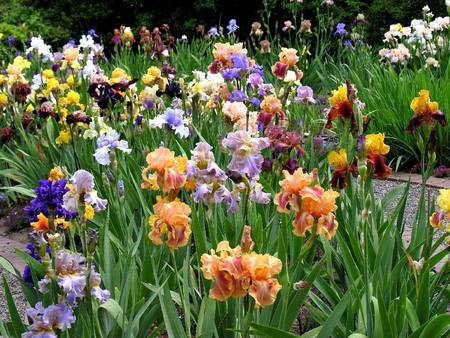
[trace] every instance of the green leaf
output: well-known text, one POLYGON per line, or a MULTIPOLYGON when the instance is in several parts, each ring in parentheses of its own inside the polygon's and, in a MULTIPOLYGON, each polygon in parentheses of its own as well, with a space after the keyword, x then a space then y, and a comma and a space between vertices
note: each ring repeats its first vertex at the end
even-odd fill
POLYGON ((428 321, 430 313, 430 287, 429 289, 430 280, 429 282, 430 269, 428 265, 425 265, 420 275, 419 281, 420 285, 419 288, 419 292, 417 300, 416 309, 419 319, 422 324, 428 321))
POLYGON ((19 186, 12 186, 10 187, 0 187, 1 190, 5 190, 9 192, 15 192, 25 196, 31 197, 35 197, 35 195, 34 190, 19 186))
MULTIPOLYGON (((325 261, 326 257, 324 256, 320 261, 316 263, 310 273, 306 276, 305 280, 308 286, 294 293, 289 295, 290 299, 285 318, 282 319, 284 324, 284 329, 289 329, 292 325, 299 311, 301 306, 305 300, 311 288, 314 284, 316 278, 322 269, 323 265, 325 261)), ((272 323, 273 326, 276 323, 272 323)))
POLYGON ((163 293, 158 293, 159 298, 160 300, 160 304, 163 315, 166 328, 169 336, 172 337, 186 337, 183 327, 174 304, 171 297, 169 288, 167 284, 165 284, 163 289, 163 293))
POLYGON ((12 264, 6 259, 2 256, 0 256, 0 265, 7 271, 11 274, 17 277, 18 275, 18 274, 16 270, 12 264))
POLYGON ((140 320, 141 318, 147 310, 150 305, 154 300, 156 298, 162 287, 160 287, 157 292, 157 293, 152 294, 141 307, 134 317, 127 331, 128 332, 130 333, 132 337, 137 335, 136 332, 138 332, 140 320))
POLYGON ((419 318, 418 317, 414 307, 412 303, 409 299, 410 298, 406 298, 406 313, 408 320, 409 325, 412 331, 415 332, 420 326, 419 318))
POLYGON ((250 323, 252 324, 250 325, 254 330, 256 334, 265 336, 266 337, 290 338, 299 338, 300 336, 293 334, 289 332, 278 329, 273 327, 267 326, 262 325, 254 323, 250 323))
POLYGON ((197 337, 212 337, 215 330, 215 321, 216 301, 212 299, 206 295, 203 299, 200 307, 198 321, 197 330, 197 334, 196 332, 197 337))
POLYGON ((126 319, 124 319, 124 315, 123 310, 119 303, 115 300, 111 298, 108 301, 100 305, 100 308, 102 308, 106 310, 115 320, 119 326, 119 327, 123 329, 124 327, 128 325, 126 319))
POLYGON ((321 330, 317 337, 318 338, 327 338, 334 335, 333 334, 334 329, 338 326, 340 318, 341 318, 351 301, 354 296, 353 289, 349 289, 343 297, 334 310, 322 326, 321 330))
POLYGON ((450 330, 450 314, 442 314, 435 317, 428 322, 420 335, 420 338, 437 337, 442 337, 444 334, 450 330))
POLYGON ((16 337, 20 337, 21 335, 25 330, 25 325, 23 324, 19 314, 12 295, 7 281, 5 276, 3 276, 3 286, 5 297, 7 302, 8 310, 13 329, 16 337))

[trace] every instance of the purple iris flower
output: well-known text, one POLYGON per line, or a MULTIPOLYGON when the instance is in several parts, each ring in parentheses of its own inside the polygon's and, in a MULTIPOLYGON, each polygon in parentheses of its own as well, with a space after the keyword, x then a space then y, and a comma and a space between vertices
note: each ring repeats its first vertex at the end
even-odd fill
POLYGON ((338 36, 344 36, 348 34, 347 30, 345 28, 345 23, 338 23, 336 27, 336 30, 334 34, 338 36))
POLYGON ((149 125, 155 127, 159 128, 163 128, 164 125, 175 131, 175 133, 179 135, 185 139, 189 135, 189 128, 185 125, 185 121, 182 110, 177 108, 173 109, 168 107, 165 112, 159 115, 153 119, 149 121, 149 125))
POLYGON ((46 338, 50 338, 57 337, 56 333, 53 329, 57 328, 62 331, 69 329, 76 319, 71 308, 64 304, 51 305, 45 309, 42 302, 37 302, 34 308, 29 308, 26 313, 32 322, 28 327, 28 331, 22 334, 22 338, 33 338, 37 337, 46 338))
POLYGON ((316 103, 316 101, 313 96, 313 89, 308 86, 299 86, 297 89, 297 94, 295 98, 296 103, 297 102, 310 103, 316 103))
POLYGON ((93 37, 98 37, 97 32, 96 34, 96 30, 91 28, 91 30, 90 28, 87 32, 87 34, 93 37))
POLYGON ((225 80, 238 79, 240 76, 240 69, 236 68, 227 68, 223 70, 222 71, 222 75, 225 80))
POLYGON ((142 103, 143 107, 146 109, 154 109, 156 105, 154 101, 155 100, 144 99, 142 103))
POLYGON ((142 122, 143 118, 143 115, 140 114, 136 117, 135 126, 140 126, 142 122))
POLYGON ((258 93, 259 95, 264 96, 272 94, 274 94, 274 88, 272 84, 261 84, 260 86, 259 84, 258 93))
POLYGON ((353 44, 351 40, 345 40, 344 42, 344 46, 345 48, 349 48, 354 49, 353 44))
POLYGON ((63 61, 64 57, 64 54, 60 52, 55 52, 53 55, 53 61, 56 63, 63 61))
POLYGON ((256 97, 252 97, 248 102, 254 106, 255 108, 259 108, 260 106, 260 100, 256 97))
POLYGON ((30 221, 37 221, 37 214, 42 213, 48 216, 50 212, 54 212, 56 217, 63 217, 67 220, 76 216, 78 214, 67 210, 63 206, 63 195, 71 189, 66 187, 67 181, 65 180, 59 180, 55 182, 48 180, 39 180, 39 186, 35 190, 36 196, 24 209, 24 211, 30 221))
POLYGON ((213 190, 213 186, 212 184, 202 183, 198 184, 196 184, 196 190, 194 194, 194 200, 197 204, 200 201, 202 201, 204 205, 209 205, 208 200, 213 190))
MULTIPOLYGON (((73 306, 77 303, 77 299, 85 298, 87 285, 86 280, 87 271, 85 261, 86 261, 85 257, 78 253, 74 253, 63 250, 59 250, 56 255, 56 266, 55 268, 57 284, 64 290, 68 303, 73 306)), ((100 289, 101 280, 100 275, 95 270, 95 266, 91 264, 90 279, 91 294, 103 302, 109 298, 109 291, 100 289)), ((51 279, 47 276, 39 282, 39 290, 45 294, 49 291, 47 286, 51 283, 51 279)))
MULTIPOLYGON (((23 279, 28 285, 33 286, 34 284, 32 277, 31 270, 30 266, 27 264, 24 269, 22 276, 23 279)), ((41 259, 38 253, 35 248, 33 243, 28 243, 27 245, 28 255, 33 258, 40 262, 41 262, 41 259)), ((48 248, 47 246, 47 251, 50 255, 51 251, 49 247, 48 248)))
POLYGON ((250 84, 254 87, 256 87, 261 84, 263 83, 263 79, 261 75, 258 73, 253 73, 249 75, 248 80, 250 84))
POLYGON ((247 97, 244 91, 240 90, 236 88, 235 87, 232 91, 232 95, 230 100, 231 102, 235 102, 236 101, 241 102, 245 101, 247 97))
POLYGON ((262 77, 264 74, 263 66, 258 64, 256 64, 250 69, 251 73, 258 74, 262 77))
POLYGON ((264 159, 260 152, 264 149, 270 146, 269 140, 266 138, 253 138, 248 131, 242 130, 229 133, 226 138, 222 141, 222 145, 231 152, 232 158, 228 166, 229 170, 245 174, 250 178, 256 177, 260 173, 263 160, 264 159))
POLYGON ((229 22, 229 24, 227 26, 228 31, 228 35, 230 35, 236 32, 239 27, 237 24, 235 19, 231 19, 229 22))
POLYGON ((108 165, 111 163, 110 158, 110 152, 116 148, 120 150, 125 153, 129 154, 132 150, 128 148, 128 142, 124 140, 120 140, 120 136, 118 132, 114 130, 112 130, 105 134, 100 135, 100 136, 97 140, 97 149, 94 156, 98 163, 102 165, 108 165))
POLYGON ((11 37, 8 37, 8 41, 9 45, 13 45, 15 41, 15 38, 13 36, 9 36, 11 37))
POLYGON ((231 59, 235 68, 237 68, 247 70, 249 66, 248 60, 246 54, 236 53, 232 55, 231 54, 231 59))
POLYGON ((216 37, 220 36, 220 33, 219 33, 217 28, 215 27, 211 27, 208 32, 208 35, 211 37, 216 37))
POLYGON ((263 191, 263 188, 261 184, 255 181, 252 181, 250 185, 251 185, 251 187, 250 200, 260 204, 268 204, 270 201, 271 194, 263 191))

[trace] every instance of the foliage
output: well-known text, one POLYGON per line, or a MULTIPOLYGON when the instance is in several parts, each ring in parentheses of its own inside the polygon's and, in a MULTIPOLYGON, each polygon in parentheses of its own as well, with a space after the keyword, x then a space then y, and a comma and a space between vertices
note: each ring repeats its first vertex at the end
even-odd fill
MULTIPOLYGON (((158 33, 150 33, 153 41, 137 45, 131 30, 124 28, 115 35, 117 42, 107 59, 95 41, 84 36, 80 47, 65 46, 63 55, 50 54, 43 40, 28 58, 14 57, 17 46, 5 46, 0 86, 1 110, 0 180, 11 202, 26 202, 35 252, 17 252, 30 268, 27 279, 1 256, 0 266, 17 278, 30 308, 28 324, 22 323, 6 278, 2 283, 10 320, 0 322, 1 336, 20 336, 28 330, 68 337, 410 337, 446 336, 449 332, 449 240, 444 221, 450 219, 450 190, 442 190, 436 204, 425 192, 425 183, 436 163, 445 163, 450 147, 450 128, 437 125, 442 121, 441 109, 450 121, 450 64, 436 69, 424 68, 424 60, 398 67, 382 65, 368 45, 343 48, 343 39, 333 36, 338 11, 361 11, 362 3, 348 0, 335 14, 323 12, 316 31, 310 34, 291 32, 271 35, 271 52, 265 53, 253 35, 240 46, 236 35, 191 39, 171 47, 158 33), (384 179, 392 172, 384 156, 409 164, 420 160, 423 180, 419 203, 411 224, 411 241, 407 242, 406 206, 411 186, 407 183, 392 190, 379 200, 374 197, 374 177, 384 179), (411 103, 421 89, 429 89, 432 101, 420 105, 420 112, 435 117, 413 133, 404 130, 416 112, 411 110, 411 103), (66 325, 51 325, 38 316, 41 303, 47 312, 65 304, 77 319, 66 316, 66 325), (196 147, 208 145, 207 155, 196 147), (367 114, 372 120, 367 131, 367 114)), ((59 1, 50 12, 42 14, 43 22, 53 16, 85 33, 91 14, 99 13, 98 24, 116 10, 116 1, 102 13, 103 2, 78 3, 64 12, 59 1)), ((176 11, 175 19, 219 7, 214 0, 192 5, 192 12, 176 11)), ((267 1, 262 28, 274 25, 277 2, 267 1)), ((139 11, 141 20, 153 20, 153 12, 139 11)), ((121 15, 136 15, 138 1, 121 15)), ((281 8, 296 12, 293 4, 281 8)), ((32 4, 46 6, 42 0, 32 4)), ((194 23, 186 19, 186 28, 194 23)))
MULTIPOLYGON (((118 1, 83 1, 7 0, 0 3, 1 19, 0 32, 13 36, 25 43, 31 32, 35 35, 41 35, 52 44, 63 45, 74 35, 81 35, 91 28, 96 29, 102 36, 109 37, 113 28, 122 25, 137 27, 143 25, 156 27, 166 22, 173 27, 175 35, 187 34, 191 36, 195 34, 194 28, 199 23, 208 26, 225 26, 229 19, 236 18, 243 30, 242 34, 246 34, 252 22, 260 20, 259 13, 263 12, 265 1, 248 0, 244 3, 235 0, 224 2, 214 0, 189 2, 177 1, 148 3, 136 0, 118 1), (242 15, 244 9, 248 9, 253 15, 242 15), (58 29, 51 28, 57 22, 58 29)), ((366 1, 354 0, 350 1, 337 0, 332 11, 337 22, 352 22, 358 13, 362 13, 371 18, 368 29, 368 41, 378 46, 386 27, 394 22, 408 24, 412 17, 416 17, 424 5, 423 1, 394 1, 388 0, 366 1)), ((314 26, 318 23, 317 10, 321 5, 321 0, 307 1, 301 4, 291 1, 271 1, 270 10, 272 18, 276 18, 271 24, 271 29, 282 26, 283 21, 290 20, 298 22, 303 18, 312 20, 314 26), (299 8, 303 14, 300 18, 299 8)), ((437 16, 446 15, 443 1, 431 0, 426 2, 437 16)))

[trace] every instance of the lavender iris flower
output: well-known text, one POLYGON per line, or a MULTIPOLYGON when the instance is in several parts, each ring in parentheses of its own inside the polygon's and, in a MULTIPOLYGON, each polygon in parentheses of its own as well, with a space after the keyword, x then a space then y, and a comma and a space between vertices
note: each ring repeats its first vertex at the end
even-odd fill
POLYGON ((77 46, 75 40, 72 39, 70 40, 63 46, 63 50, 65 50, 69 48, 76 48, 77 46))
POLYGON ((208 35, 211 37, 216 37, 220 36, 220 33, 219 33, 217 28, 215 27, 211 27, 208 32, 208 35))
POLYGON ((222 145, 231 152, 232 156, 231 162, 229 163, 228 168, 233 171, 248 175, 249 178, 253 178, 259 175, 264 157, 260 153, 260 151, 270 146, 269 140, 266 138, 252 138, 248 131, 240 130, 238 131, 229 133, 226 138, 222 141, 222 145))
POLYGON ((232 91, 232 95, 230 100, 231 102, 235 102, 236 101, 241 102, 245 101, 247 97, 244 91, 240 90, 236 88, 235 87, 232 91))
POLYGON ((192 151, 192 156, 187 165, 187 174, 188 178, 193 178, 196 182, 196 190, 194 194, 194 198, 195 202, 202 201, 204 205, 208 205, 212 202, 217 203, 225 202, 228 203, 230 193, 225 186, 225 182, 228 178, 224 171, 216 164, 212 151, 212 147, 207 143, 200 141, 192 151))
POLYGON ((79 208, 80 198, 84 196, 84 202, 89 204, 93 206, 95 211, 100 211, 105 209, 107 204, 107 200, 99 198, 95 189, 94 191, 94 178, 92 174, 85 170, 81 169, 74 173, 70 181, 73 187, 73 189, 64 194, 63 199, 64 203, 63 204, 64 208, 70 211, 76 212, 79 208))
POLYGON ((262 77, 264 74, 264 70, 262 65, 256 64, 250 69, 250 72, 253 74, 258 74, 262 77))
POLYGON ((175 133, 179 135, 183 138, 189 137, 189 128, 185 125, 187 121, 183 118, 183 112, 181 109, 177 109, 167 108, 165 112, 159 115, 153 119, 149 121, 149 125, 155 127, 159 128, 163 128, 164 125, 175 131, 175 133))
POLYGON ((97 162, 102 165, 108 165, 111 163, 110 156, 110 152, 115 149, 118 149, 125 153, 129 154, 132 150, 128 148, 128 142, 124 140, 120 140, 120 136, 116 130, 112 130, 107 133, 100 136, 97 140, 97 149, 94 154, 94 156, 97 162))
POLYGON ((87 34, 93 37, 98 37, 97 32, 96 34, 96 30, 91 28, 91 30, 90 28, 87 32, 87 34))
POLYGON ((71 308, 64 304, 51 305, 45 309, 42 302, 37 302, 34 308, 29 308, 26 313, 32 322, 28 327, 28 331, 22 334, 22 338, 34 338, 38 337, 43 338, 56 338, 57 336, 55 332, 56 329, 63 331, 69 329, 76 319, 71 308))
POLYGON ((262 76, 258 73, 253 73, 248 76, 248 81, 253 87, 257 87, 259 85, 263 84, 263 80, 262 76))
POLYGON ((271 95, 269 94, 274 94, 274 86, 271 84, 260 84, 258 88, 258 94, 262 96, 271 95))
POLYGON ((345 40, 344 42, 344 46, 345 48, 349 48, 354 49, 353 44, 351 40, 345 40))
POLYGON ((336 30, 334 34, 338 36, 344 36, 348 34, 347 30, 345 28, 345 23, 338 23, 336 27, 336 30))
POLYGON ((230 35, 236 32, 239 27, 237 24, 235 19, 231 19, 229 22, 229 24, 227 26, 228 31, 228 35, 230 35))
POLYGON ((236 79, 240 78, 240 69, 236 68, 227 68, 222 70, 222 77, 226 80, 236 79))
POLYGON ((231 59, 233 63, 235 68, 237 68, 247 70, 249 66, 248 60, 246 54, 236 53, 231 55, 231 59))
POLYGON ((254 201, 256 203, 263 204, 267 204, 270 202, 271 198, 271 194, 269 193, 264 192, 263 189, 262 185, 258 182, 254 181, 251 182, 251 187, 250 200, 254 201))
MULTIPOLYGON (((85 298, 87 282, 86 284, 87 273, 85 261, 85 257, 78 253, 74 253, 63 250, 59 250, 56 255, 55 271, 57 284, 62 288, 66 296, 68 303, 73 306, 77 304, 77 299, 85 298)), ((101 277, 95 270, 95 266, 91 265, 90 282, 91 294, 102 302, 106 301, 109 297, 109 291, 100 289, 101 277)), ((47 276, 39 282, 39 290, 44 293, 48 292, 47 284, 51 283, 51 279, 47 276)))
POLYGON ((249 103, 253 105, 255 108, 259 108, 260 106, 260 100, 256 97, 252 97, 249 101, 249 103))
POLYGON ((316 103, 316 101, 313 96, 313 89, 308 86, 299 86, 297 89, 297 94, 295 98, 296 103, 297 102, 310 103, 316 103))

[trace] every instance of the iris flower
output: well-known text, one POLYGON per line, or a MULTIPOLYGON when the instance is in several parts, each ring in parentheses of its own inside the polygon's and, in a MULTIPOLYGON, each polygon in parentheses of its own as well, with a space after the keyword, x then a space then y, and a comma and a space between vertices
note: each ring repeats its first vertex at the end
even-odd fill
POLYGON ((233 171, 248 175, 249 179, 256 176, 260 173, 263 160, 263 156, 259 153, 270 145, 268 138, 252 138, 249 132, 242 130, 238 131, 229 133, 222 143, 225 148, 231 152, 232 156, 231 162, 229 163, 228 168, 233 171))
POLYGON ((72 324, 76 321, 76 319, 71 308, 64 304, 51 305, 45 309, 41 301, 36 303, 34 308, 29 308, 26 313, 32 322, 28 327, 28 331, 22 334, 22 338, 34 338, 38 337, 53 338, 57 337, 55 330, 65 331, 70 328, 72 324))
POLYGON ((180 137, 185 138, 189 136, 189 128, 186 126, 187 122, 183 115, 183 111, 181 109, 177 109, 167 108, 165 112, 159 115, 153 119, 149 121, 149 125, 155 127, 162 129, 165 126, 175 131, 180 137))
POLYGON ((412 132, 416 131, 421 125, 429 125, 434 126, 435 122, 438 122, 442 127, 447 125, 444 112, 439 111, 439 107, 437 102, 431 101, 428 90, 422 90, 419 92, 419 96, 413 99, 410 106, 414 113, 413 117, 411 119, 409 124, 406 129, 407 131, 412 132))
POLYGON ((235 19, 231 19, 229 22, 229 24, 227 26, 228 31, 228 35, 230 35, 236 32, 239 27, 237 24, 235 19))
POLYGON ((100 211, 105 209, 108 201, 97 196, 97 192, 94 188, 94 178, 92 174, 85 170, 81 169, 74 173, 70 180, 71 185, 70 190, 65 193, 63 197, 63 207, 68 210, 72 212, 78 212, 80 202, 83 202, 93 206, 95 211, 100 211))
POLYGON ((94 156, 97 162, 102 165, 109 165, 111 162, 110 156, 110 152, 114 150, 114 149, 118 149, 127 154, 131 153, 131 149, 128 148, 128 142, 124 140, 120 140, 120 136, 118 132, 114 130, 111 130, 106 133, 101 135, 97 140, 97 149, 94 154, 94 156))
POLYGON ((281 272, 282 266, 282 261, 273 256, 266 254, 259 254, 251 251, 254 244, 247 229, 245 229, 242 241, 243 247, 239 246, 231 248, 228 241, 223 241, 218 244, 216 250, 211 249, 210 254, 203 254, 201 258, 202 270, 205 279, 215 282, 209 292, 209 297, 221 301, 225 301, 231 297, 244 297, 248 294, 255 299, 256 307, 263 307, 268 306, 274 303, 281 286, 275 276, 281 272))

